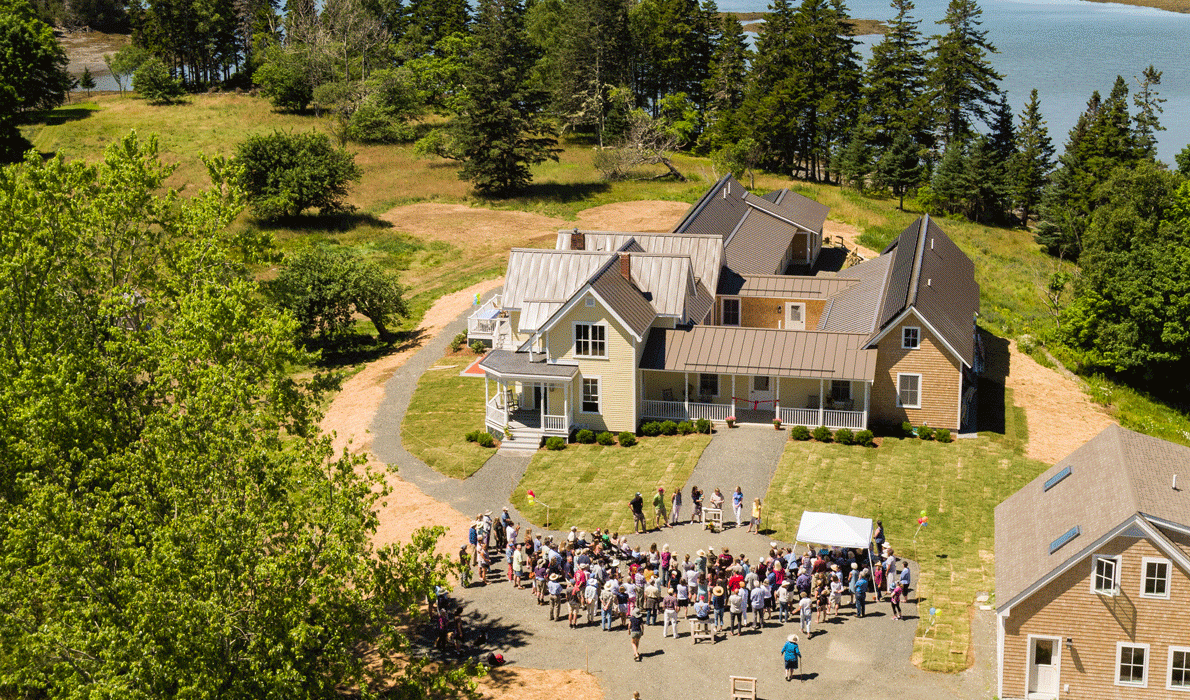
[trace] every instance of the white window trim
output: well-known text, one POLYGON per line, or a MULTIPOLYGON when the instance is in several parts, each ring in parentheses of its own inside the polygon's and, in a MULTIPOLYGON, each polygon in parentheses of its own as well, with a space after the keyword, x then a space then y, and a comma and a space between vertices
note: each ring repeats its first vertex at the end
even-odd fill
POLYGON ((1184 692, 1190 692, 1190 685, 1180 686, 1176 686, 1172 685, 1173 656, 1176 651, 1185 652, 1190 654, 1190 647, 1184 646, 1175 646, 1171 645, 1169 648, 1165 674, 1166 686, 1167 690, 1174 690, 1184 692))
POLYGON ((721 326, 738 327, 742 326, 742 303, 740 297, 722 297, 720 301, 720 317, 719 321, 721 326), (726 324, 724 320, 726 302, 731 301, 736 302, 738 319, 738 323, 734 324, 726 324))
POLYGON ((1118 686, 1140 688, 1147 688, 1150 676, 1149 672, 1150 668, 1151 654, 1150 646, 1148 643, 1116 642, 1116 653, 1114 659, 1114 684, 1118 686), (1120 681, 1120 654, 1123 647, 1138 648, 1144 648, 1145 654, 1143 669, 1143 680, 1141 683, 1127 682, 1120 681))
POLYGON ((1029 681, 1033 672, 1033 641, 1036 639, 1048 639, 1054 641, 1054 648, 1053 653, 1056 660, 1055 667, 1055 672, 1059 679, 1059 688, 1061 683, 1062 649, 1062 638, 1044 635, 1027 634, 1025 657, 1025 670, 1026 696, 1029 681))
POLYGON ((903 326, 901 331, 902 339, 901 345, 902 349, 911 350, 921 349, 921 328, 917 326, 903 326), (911 346, 906 345, 905 340, 905 331, 911 329, 917 332, 917 345, 911 346))
POLYGON ((1091 561, 1090 592, 1095 595, 1109 595, 1114 596, 1119 594, 1121 587, 1121 563, 1122 557, 1119 555, 1108 555, 1096 554, 1091 556, 1090 561, 1091 561), (1104 592, 1096 588, 1096 576, 1097 562, 1102 559, 1108 559, 1114 561, 1113 578, 1114 588, 1110 593, 1104 592))
POLYGON ((896 392, 897 400, 896 405, 900 408, 920 409, 922 404, 923 385, 922 374, 918 373, 897 373, 897 385, 896 392), (914 376, 918 378, 917 404, 903 404, 901 398, 901 376, 914 376))
POLYGON ((573 358, 584 360, 608 360, 610 355, 609 351, 610 339, 609 327, 607 323, 602 321, 584 322, 586 321, 577 321, 573 323, 572 336, 573 343, 572 348, 573 358), (578 354, 578 345, 579 341, 577 330, 578 326, 598 326, 604 328, 604 338, 603 342, 604 348, 604 355, 582 355, 578 354))
POLYGON ((806 330, 806 302, 786 302, 784 312, 784 319, 783 319, 786 329, 797 330, 806 330), (793 329, 789 328, 789 309, 796 306, 800 308, 801 322, 801 328, 793 329))
POLYGON ((579 413, 589 415, 603 415, 603 398, 602 381, 601 376, 595 376, 581 375, 579 384, 578 405, 579 413), (597 396, 598 410, 593 412, 584 410, 584 389, 583 382, 586 380, 595 380, 598 384, 598 392, 597 396))
POLYGON ((1140 597, 1148 599, 1170 599, 1170 594, 1172 563, 1168 559, 1157 557, 1142 557, 1142 561, 1140 581, 1140 597), (1164 564, 1166 573, 1165 582, 1165 593, 1160 595, 1156 594, 1145 594, 1145 588, 1147 581, 1147 564, 1152 563, 1164 564))

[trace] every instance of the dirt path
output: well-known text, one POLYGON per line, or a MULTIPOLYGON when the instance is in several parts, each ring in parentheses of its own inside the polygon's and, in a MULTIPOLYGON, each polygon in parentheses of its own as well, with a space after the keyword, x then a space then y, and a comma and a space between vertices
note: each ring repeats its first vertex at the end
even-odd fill
POLYGON ((1052 464, 1061 460, 1115 421, 1083 391, 1079 382, 1041 365, 1017 349, 1015 341, 1009 341, 1009 370, 1005 379, 1006 386, 1012 389, 1014 402, 1025 410, 1029 436, 1025 456, 1052 464))
POLYGON ((861 233, 855 226, 841 222, 829 220, 825 221, 823 233, 834 241, 841 236, 845 245, 849 250, 854 250, 862 257, 867 260, 877 257, 879 253, 861 245, 857 241, 861 233))

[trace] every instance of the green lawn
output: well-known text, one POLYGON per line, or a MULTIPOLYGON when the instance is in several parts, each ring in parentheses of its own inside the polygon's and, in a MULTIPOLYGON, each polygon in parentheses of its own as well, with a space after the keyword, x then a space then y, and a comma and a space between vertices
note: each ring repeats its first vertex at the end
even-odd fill
POLYGON ((465 478, 475 473, 495 453, 494 449, 481 447, 464 439, 465 433, 484 428, 483 381, 479 378, 458 376, 475 357, 468 350, 455 355, 448 355, 423 374, 413 395, 401 428, 404 448, 442 474, 455 478, 465 478))
POLYGON ((562 451, 540 451, 534 457, 520 483, 516 486, 511 501, 535 526, 545 525, 545 508, 540 505, 529 505, 526 491, 533 490, 537 499, 549 505, 550 524, 554 529, 574 525, 589 532, 598 527, 621 533, 633 532, 633 518, 628 504, 637 490, 644 496, 648 521, 652 525, 652 497, 658 487, 665 487, 667 496, 685 484, 710 440, 708 435, 695 434, 687 436, 666 436, 641 439, 635 446, 629 447, 572 444, 562 451))
POLYGON ((787 446, 766 498, 769 525, 781 540, 794 541, 803 510, 825 511, 883 520, 888 540, 899 554, 919 562, 922 571, 915 595, 920 597, 921 620, 918 627, 913 661, 923 669, 953 673, 970 665, 970 610, 979 591, 994 593, 994 506, 1045 470, 1046 464, 1024 458, 1021 447, 1027 438, 1023 410, 1012 405, 1011 391, 1006 391, 1006 435, 984 433, 977 439, 962 439, 949 444, 886 438, 878 449, 791 441, 787 446), (927 511, 929 523, 913 541, 920 511, 927 511), (937 608, 936 624, 930 629, 928 609, 937 608))

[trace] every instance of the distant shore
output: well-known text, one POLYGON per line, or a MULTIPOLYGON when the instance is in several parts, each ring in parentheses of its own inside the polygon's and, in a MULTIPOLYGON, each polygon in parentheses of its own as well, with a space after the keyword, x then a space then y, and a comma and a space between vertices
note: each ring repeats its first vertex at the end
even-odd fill
POLYGON ((1121 4, 1154 8, 1172 12, 1185 13, 1190 13, 1190 0, 1085 0, 1089 2, 1095 2, 1121 4))
MULTIPOLYGON (((765 12, 725 12, 720 14, 725 17, 730 16, 743 23, 743 31, 753 33, 759 33, 763 28, 763 22, 758 20, 764 20, 769 13, 765 12)), ((886 24, 880 20, 864 19, 851 19, 851 23, 855 26, 851 36, 871 35, 875 34, 879 35, 886 33, 888 28, 886 24)), ((1190 0, 1171 0, 1177 2, 1183 1, 1190 4, 1190 0)))

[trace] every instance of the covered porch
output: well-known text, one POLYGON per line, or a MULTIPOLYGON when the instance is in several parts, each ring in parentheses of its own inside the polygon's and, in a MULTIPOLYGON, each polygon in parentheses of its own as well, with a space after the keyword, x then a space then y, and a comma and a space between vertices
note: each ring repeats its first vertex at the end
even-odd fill
POLYGON ((548 363, 541 354, 515 353, 500 349, 491 351, 478 365, 485 371, 485 425, 489 431, 500 435, 507 431, 515 435, 568 436, 572 426, 575 400, 573 386, 578 367, 548 363))
POLYGON ((691 328, 652 329, 639 366, 639 414, 646 419, 696 420, 702 418, 721 422, 731 415, 739 422, 771 423, 776 418, 786 425, 858 430, 867 429, 875 370, 875 350, 864 349, 865 334, 715 326, 695 326, 691 328))
POLYGON ((507 338, 509 334, 508 326, 509 322, 508 313, 502 309, 502 296, 497 294, 480 305, 467 319, 467 332, 468 344, 479 340, 495 348, 504 345, 501 341, 507 338))
POLYGON ((731 415, 740 423, 770 424, 776 418, 786 425, 800 425, 812 428, 823 425, 831 429, 847 428, 855 430, 867 429, 871 392, 871 381, 834 380, 760 375, 677 372, 641 370, 641 398, 640 415, 644 419, 696 420, 703 418, 721 422, 731 415))

